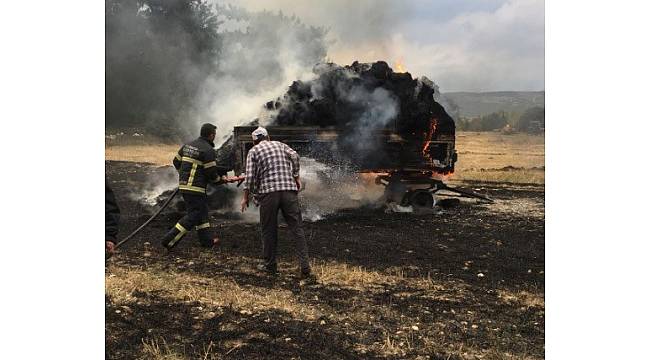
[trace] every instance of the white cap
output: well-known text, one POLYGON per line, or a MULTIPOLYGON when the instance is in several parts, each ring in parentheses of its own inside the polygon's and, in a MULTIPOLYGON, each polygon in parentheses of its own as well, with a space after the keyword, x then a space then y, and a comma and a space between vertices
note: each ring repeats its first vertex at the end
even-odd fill
POLYGON ((268 137, 268 133, 266 129, 262 127, 259 127, 252 132, 252 136, 253 140, 257 140, 262 137, 268 137))

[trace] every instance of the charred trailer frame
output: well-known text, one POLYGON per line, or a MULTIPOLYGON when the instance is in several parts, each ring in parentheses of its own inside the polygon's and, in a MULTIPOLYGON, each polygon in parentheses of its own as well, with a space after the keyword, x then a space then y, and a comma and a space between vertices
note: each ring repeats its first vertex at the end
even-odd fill
MULTIPOLYGON (((381 130, 371 131, 368 137, 373 152, 372 156, 358 156, 352 152, 351 145, 346 143, 341 130, 333 127, 322 127, 268 126, 267 130, 271 139, 285 143, 290 146, 302 156, 312 158, 320 162, 330 165, 345 165, 359 172, 391 173, 396 172, 416 174, 420 177, 430 177, 436 173, 443 174, 452 173, 457 159, 454 135, 438 135, 430 140, 426 141, 421 138, 406 138, 392 130, 381 130)), ((248 151, 253 147, 253 140, 251 134, 256 127, 247 126, 234 127, 234 138, 235 144, 233 164, 233 168, 236 174, 245 172, 245 162, 248 151)))
MULTIPOLYGON (((381 156, 359 157, 350 154, 342 140, 345 136, 342 130, 332 127, 268 126, 267 130, 271 139, 285 143, 293 148, 301 155, 332 166, 347 166, 358 172, 379 173, 376 179, 377 184, 386 186, 386 193, 400 193, 398 201, 403 205, 413 205, 423 207, 432 207, 436 203, 434 194, 443 190, 467 197, 472 197, 489 201, 490 199, 474 193, 449 187, 440 180, 435 178, 438 173, 443 175, 453 173, 457 157, 454 134, 431 134, 428 139, 414 136, 409 138, 387 129, 372 131, 370 137, 381 156)), ((245 163, 248 152, 254 145, 251 133, 257 127, 251 126, 234 127, 234 147, 231 161, 235 174, 245 173, 245 163)))

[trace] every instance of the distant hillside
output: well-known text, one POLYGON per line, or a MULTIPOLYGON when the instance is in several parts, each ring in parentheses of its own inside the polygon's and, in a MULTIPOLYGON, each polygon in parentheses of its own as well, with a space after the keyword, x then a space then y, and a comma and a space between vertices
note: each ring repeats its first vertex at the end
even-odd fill
POLYGON ((544 91, 531 92, 509 91, 504 91, 500 92, 456 92, 442 93, 443 97, 450 100, 459 107, 459 113, 461 117, 475 117, 501 111, 522 113, 527 109, 536 106, 544 107, 545 95, 544 91))

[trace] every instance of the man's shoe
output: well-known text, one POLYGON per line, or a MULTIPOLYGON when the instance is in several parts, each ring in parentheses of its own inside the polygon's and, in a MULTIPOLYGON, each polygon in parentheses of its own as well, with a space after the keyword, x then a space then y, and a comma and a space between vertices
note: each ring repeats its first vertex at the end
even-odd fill
POLYGON ((268 267, 263 264, 259 264, 261 265, 257 265, 256 269, 259 271, 264 272, 268 274, 273 275, 277 274, 277 266, 269 267, 268 267))

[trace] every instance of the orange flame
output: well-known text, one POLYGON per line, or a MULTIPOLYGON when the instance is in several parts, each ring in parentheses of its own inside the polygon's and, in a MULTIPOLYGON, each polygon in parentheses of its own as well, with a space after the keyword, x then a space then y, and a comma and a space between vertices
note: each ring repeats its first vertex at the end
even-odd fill
POLYGON ((401 73, 405 73, 406 71, 406 69, 401 59, 396 60, 394 67, 395 71, 396 72, 401 73))
MULTIPOLYGON (((433 160, 430 153, 428 151, 430 147, 431 142, 434 138, 436 134, 437 128, 437 123, 438 123, 436 118, 432 118, 430 122, 430 126, 428 131, 425 135, 424 144, 422 149, 422 153, 423 157, 429 161, 433 167, 433 160)), ((453 170, 449 170, 445 172, 434 171, 436 172, 431 173, 431 177, 436 179, 445 180, 449 178, 453 174, 453 170)))
POLYGON ((454 171, 453 170, 449 170, 445 172, 434 172, 431 177, 435 179, 438 179, 444 181, 448 180, 448 179, 454 175, 454 171))
POLYGON ((422 151, 423 156, 431 162, 432 162, 431 156, 428 152, 430 145, 430 143, 432 140, 437 128, 437 120, 436 118, 432 118, 430 122, 430 127, 428 131, 425 135, 425 139, 424 144, 422 151))

